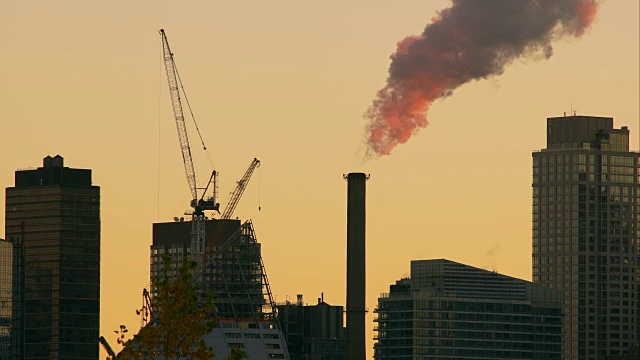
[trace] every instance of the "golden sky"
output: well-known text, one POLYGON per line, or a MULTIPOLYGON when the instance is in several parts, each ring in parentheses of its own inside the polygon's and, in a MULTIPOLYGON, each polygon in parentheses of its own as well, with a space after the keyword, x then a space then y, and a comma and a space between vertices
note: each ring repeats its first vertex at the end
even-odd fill
MULTIPOLYGON (((502 76, 463 85, 451 97, 434 102, 429 113, 429 126, 389 156, 363 162, 364 113, 386 79, 391 55, 400 39, 419 32, 448 1, 326 1, 313 3, 285 0, 268 2, 152 1, 121 1, 98 2, 62 1, 6 1, 0 4, 0 96, 1 102, 0 185, 11 187, 15 169, 40 166, 43 156, 61 154, 67 166, 93 169, 94 183, 102 188, 102 240, 101 333, 115 343, 112 331, 123 323, 135 330, 140 322, 134 311, 141 303, 141 289, 149 283, 149 249, 153 221, 170 221, 187 210, 190 196, 182 162, 161 57, 160 27, 166 30, 185 88, 220 178, 223 201, 255 156, 262 161, 235 214, 254 223, 272 289, 279 302, 301 293, 311 305, 324 292, 325 302, 345 305, 346 184, 341 174, 354 171, 370 173, 367 203, 367 306, 374 309, 378 295, 397 279, 408 276, 411 259, 445 258, 531 280, 531 151, 545 147, 545 119, 573 109, 584 115, 613 116, 616 127, 630 126, 633 150, 639 147, 639 4, 634 0, 603 1, 593 27, 581 38, 557 42, 550 60, 516 60, 502 76)), ((211 170, 192 130, 191 139, 200 185, 211 170)), ((372 330, 374 314, 368 313, 367 326, 372 330)), ((374 333, 368 333, 370 358, 374 333)))

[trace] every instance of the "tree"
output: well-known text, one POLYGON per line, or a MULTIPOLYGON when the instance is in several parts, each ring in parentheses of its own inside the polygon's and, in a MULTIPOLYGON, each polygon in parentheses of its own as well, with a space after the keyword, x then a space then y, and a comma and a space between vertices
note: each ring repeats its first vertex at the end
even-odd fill
MULTIPOLYGON (((158 319, 153 325, 144 326, 131 340, 124 341, 122 330, 127 328, 120 327, 121 341, 125 346, 116 359, 123 360, 152 359, 156 357, 161 357, 166 360, 184 358, 189 359, 211 359, 214 355, 212 349, 206 346, 203 337, 213 329, 214 325, 214 297, 212 292, 206 293, 202 302, 199 286, 194 280, 193 273, 197 267, 197 263, 193 261, 186 262, 179 268, 177 277, 169 277, 172 265, 171 257, 166 254, 163 258, 164 268, 163 276, 153 282, 157 292, 153 298, 154 317, 158 319)), ((246 353, 239 349, 231 354, 228 358, 233 360, 246 358, 246 353)))

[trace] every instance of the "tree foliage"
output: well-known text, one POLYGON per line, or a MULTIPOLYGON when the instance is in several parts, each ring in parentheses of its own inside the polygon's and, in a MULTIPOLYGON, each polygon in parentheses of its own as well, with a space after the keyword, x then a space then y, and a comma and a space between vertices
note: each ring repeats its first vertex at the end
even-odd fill
MULTIPOLYGON (((189 359, 212 359, 214 355, 212 349, 206 346, 203 337, 214 328, 214 320, 212 316, 214 309, 214 297, 212 293, 206 293, 203 301, 199 286, 193 279, 193 272, 198 265, 194 262, 185 262, 178 270, 177 276, 169 276, 172 269, 172 259, 168 256, 163 256, 164 270, 163 275, 154 281, 156 292, 153 298, 153 316, 158 318, 152 325, 148 325, 141 329, 132 339, 125 341, 123 337, 118 341, 125 346, 115 359, 124 360, 153 359, 160 357, 167 360, 180 358, 189 359)), ((241 359, 246 358, 246 352, 239 350, 232 353, 227 359, 241 359)))

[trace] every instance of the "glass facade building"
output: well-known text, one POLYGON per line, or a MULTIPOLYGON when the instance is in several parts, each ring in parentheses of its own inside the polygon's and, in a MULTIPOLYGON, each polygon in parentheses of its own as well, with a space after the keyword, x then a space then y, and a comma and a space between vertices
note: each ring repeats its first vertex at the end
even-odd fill
POLYGON ((98 359, 99 316, 100 310, 100 188, 92 185, 91 170, 64 167, 62 156, 53 157, 44 158, 44 166, 36 169, 15 171, 15 186, 6 189, 5 233, 8 240, 14 244, 13 281, 12 351, 16 359, 98 359))
POLYGON ((443 259, 411 261, 411 278, 403 278, 390 287, 390 292, 380 296, 376 310, 377 333, 374 359, 434 359, 447 360, 460 359, 562 359, 561 338, 562 320, 560 296, 556 291, 526 281, 443 259))
POLYGON ((638 184, 639 153, 629 151, 629 131, 627 127, 614 130, 612 118, 585 116, 566 116, 547 119, 547 148, 533 153, 532 254, 533 282, 560 291, 563 298, 564 328, 564 348, 566 359, 600 359, 621 355, 630 348, 638 345, 638 312, 640 308, 638 292, 638 265, 639 261, 638 234, 638 184))

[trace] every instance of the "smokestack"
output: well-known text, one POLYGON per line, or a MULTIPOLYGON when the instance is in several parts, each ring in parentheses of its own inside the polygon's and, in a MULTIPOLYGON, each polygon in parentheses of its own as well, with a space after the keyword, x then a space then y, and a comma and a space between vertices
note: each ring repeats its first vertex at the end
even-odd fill
POLYGON ((365 345, 365 315, 367 311, 365 305, 366 276, 365 267, 365 240, 366 218, 365 210, 366 194, 366 182, 370 177, 362 173, 351 173, 343 177, 348 181, 347 224, 347 277, 346 302, 347 324, 346 328, 347 354, 347 360, 364 360, 366 352, 365 345))
POLYGON ((426 127, 428 123, 426 114, 433 102, 451 95, 454 90, 466 83, 501 75, 507 66, 515 60, 522 57, 549 58, 552 54, 552 42, 563 37, 580 37, 592 23, 597 12, 598 4, 596 0, 496 0, 488 1, 466 0, 453 0, 451 6, 439 12, 426 27, 422 34, 407 37, 398 43, 396 52, 392 55, 386 86, 378 92, 371 106, 365 114, 367 122, 366 129, 367 155, 372 156, 389 155, 396 146, 405 142, 420 129, 426 127))

